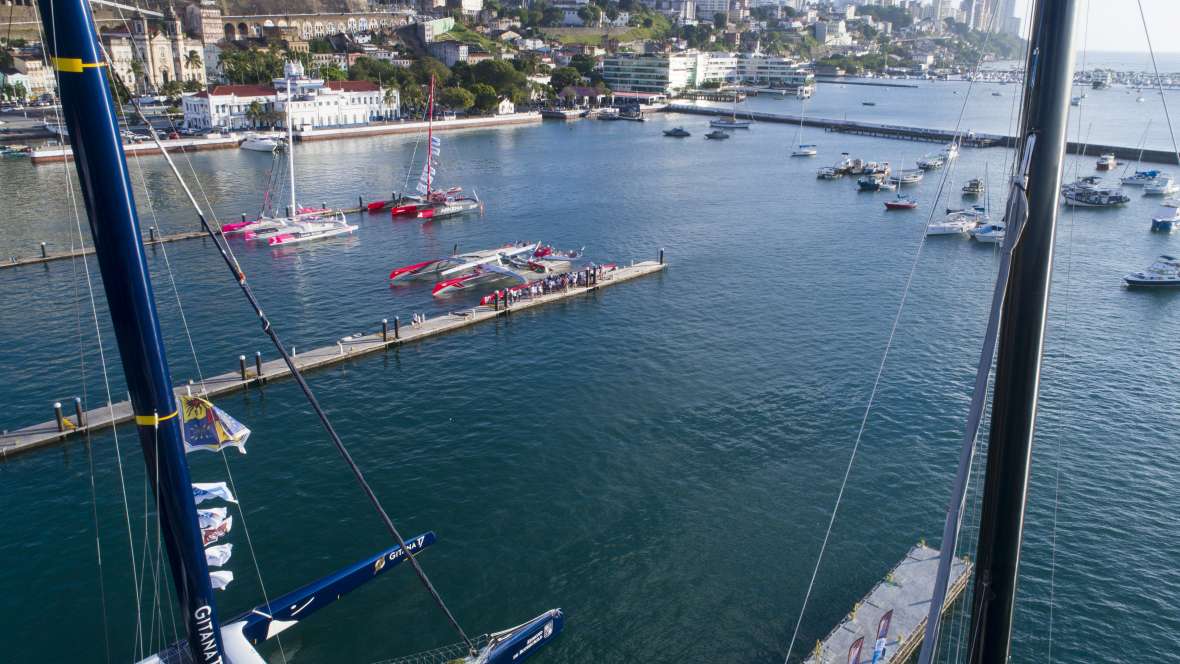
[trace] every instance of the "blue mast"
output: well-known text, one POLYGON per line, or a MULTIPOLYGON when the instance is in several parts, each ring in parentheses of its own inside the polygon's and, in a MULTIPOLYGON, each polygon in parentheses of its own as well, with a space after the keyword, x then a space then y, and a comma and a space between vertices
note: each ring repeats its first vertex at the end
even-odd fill
POLYGON ((58 76, 62 111, 69 133, 82 193, 146 463, 160 506, 160 520, 177 595, 184 613, 187 640, 195 662, 212 664, 223 661, 223 648, 182 439, 181 423, 160 331, 131 183, 120 138, 117 107, 109 91, 107 72, 87 0, 37 0, 50 57, 58 76))

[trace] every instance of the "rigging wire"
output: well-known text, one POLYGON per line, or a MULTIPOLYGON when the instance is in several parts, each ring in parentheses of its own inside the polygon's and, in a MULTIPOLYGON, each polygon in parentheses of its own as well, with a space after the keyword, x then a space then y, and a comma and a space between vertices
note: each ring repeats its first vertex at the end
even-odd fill
MULTIPOLYGON (((821 566, 860 445, 867 427, 868 420, 879 392, 880 385, 907 300, 926 242, 926 233, 933 220, 938 201, 942 199, 951 169, 946 169, 942 173, 929 214, 912 261, 892 323, 861 420, 822 541, 815 565, 812 571, 784 661, 789 663, 814 586, 821 566)), ((980 58, 976 63, 958 114, 953 134, 955 138, 952 142, 956 147, 962 138, 961 132, 964 115, 991 35, 989 30, 980 50, 980 58)), ((993 22, 996 14, 992 15, 993 22)))
MULTIPOLYGON (((338 452, 349 467, 355 479, 414 570, 417 577, 469 649, 475 651, 474 643, 461 626, 409 548, 332 424, 330 420, 275 331, 248 283, 246 277, 227 242, 210 225, 187 182, 181 175, 170 154, 161 141, 154 127, 147 122, 150 135, 176 177, 200 221, 202 227, 216 246, 220 254, 261 323, 263 329, 280 355, 338 452)), ((132 100, 132 105, 140 118, 146 120, 137 100, 132 100)))
MULTIPOLYGON (((134 592, 136 608, 136 636, 133 644, 134 650, 138 655, 143 656, 143 646, 140 636, 142 629, 142 607, 136 568, 135 546, 121 448, 118 431, 116 426, 112 432, 123 510, 128 538, 128 550, 131 561, 132 585, 134 592)), ((87 259, 83 258, 80 262, 83 268, 90 307, 95 329, 96 341, 107 402, 108 415, 112 422, 116 420, 110 378, 92 280, 87 259)), ((68 162, 63 161, 62 170, 66 194, 73 215, 80 248, 85 253, 85 244, 77 198, 70 182, 68 162)), ((57 47, 56 18, 51 2, 50 20, 55 29, 50 35, 46 35, 38 3, 33 3, 34 13, 37 18, 37 28, 43 43, 52 43, 55 52, 57 47)), ((48 63, 48 54, 43 50, 43 64, 53 72, 57 89, 61 89, 60 73, 48 63)), ((64 126, 61 107, 58 103, 53 109, 58 126, 64 126)))

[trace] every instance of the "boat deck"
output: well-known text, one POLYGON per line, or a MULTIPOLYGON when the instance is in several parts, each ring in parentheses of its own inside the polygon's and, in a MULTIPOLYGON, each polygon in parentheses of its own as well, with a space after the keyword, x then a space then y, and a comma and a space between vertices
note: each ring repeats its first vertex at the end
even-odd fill
MULTIPOLYGON (((913 547, 907 554, 853 609, 814 649, 804 664, 846 664, 849 650, 857 638, 864 637, 864 648, 861 659, 871 659, 879 621, 887 611, 893 610, 885 656, 879 664, 904 663, 915 654, 923 639, 940 552, 921 543, 913 547)), ((968 584, 972 563, 961 558, 953 562, 943 611, 948 608, 962 595, 968 584)))
MULTIPOLYGON (((659 261, 644 261, 625 266, 603 275, 597 284, 589 287, 572 287, 564 291, 519 300, 510 307, 479 306, 428 319, 419 325, 397 325, 391 319, 388 329, 365 335, 344 337, 334 345, 303 351, 288 346, 297 367, 301 372, 342 363, 357 357, 465 328, 509 314, 514 311, 530 309, 564 300, 664 270, 666 264, 659 261)), ((91 409, 83 413, 83 426, 78 426, 77 417, 71 412, 67 413, 63 431, 56 419, 10 432, 0 433, 0 459, 61 442, 74 435, 101 430, 132 419, 131 403, 124 401, 91 409)), ((252 354, 240 370, 206 378, 203 385, 183 385, 174 388, 177 394, 195 393, 210 397, 242 390, 274 380, 290 376, 290 371, 281 358, 263 362, 259 373, 252 354)))

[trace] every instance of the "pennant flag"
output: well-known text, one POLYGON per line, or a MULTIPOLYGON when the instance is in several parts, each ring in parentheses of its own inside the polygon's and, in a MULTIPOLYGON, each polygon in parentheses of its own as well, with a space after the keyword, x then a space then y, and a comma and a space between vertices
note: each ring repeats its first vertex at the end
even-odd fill
POLYGON ((424 181, 420 181, 415 190, 420 194, 425 195, 429 192, 426 184, 424 181))
POLYGON ((882 617, 879 622, 872 660, 872 664, 877 664, 884 659, 886 649, 887 637, 893 611, 889 610, 882 617))
POLYGON ((201 509, 197 510, 199 526, 202 530, 216 527, 222 523, 226 518, 227 508, 221 507, 222 508, 201 509))
POLYGON ((210 578, 211 584, 214 589, 221 590, 225 589, 234 579, 232 571, 220 570, 218 571, 210 572, 210 578))
POLYGON ((224 521, 211 528, 206 529, 202 529, 203 546, 207 546, 216 542, 229 532, 232 528, 232 517, 227 517, 224 521))
POLYGON ((225 564, 231 558, 233 545, 229 543, 220 545, 212 546, 205 549, 205 555, 208 567, 219 567, 225 564))
POLYGON ((245 453, 244 445, 251 432, 247 427, 207 400, 196 396, 181 396, 181 408, 183 416, 183 434, 186 452, 197 450, 219 451, 227 446, 236 446, 241 453, 245 453))
POLYGON ((217 499, 221 499, 231 503, 238 503, 224 481, 215 483, 192 483, 195 502, 199 504, 206 500, 217 499))
POLYGON ((859 637, 850 647, 848 657, 848 664, 859 664, 861 651, 863 646, 864 637, 859 637))

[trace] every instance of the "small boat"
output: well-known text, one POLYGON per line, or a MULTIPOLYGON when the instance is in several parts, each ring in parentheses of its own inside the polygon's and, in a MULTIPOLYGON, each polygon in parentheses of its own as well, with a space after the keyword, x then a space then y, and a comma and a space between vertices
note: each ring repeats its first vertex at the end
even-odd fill
POLYGON ((952 142, 945 147, 940 153, 947 162, 958 158, 960 150, 958 143, 952 142))
POLYGON ((1096 163, 1096 169, 1101 171, 1112 170, 1117 164, 1117 159, 1114 154, 1102 154, 1096 163))
POLYGON ((973 178, 966 183, 962 188, 962 193, 964 197, 976 197, 984 194, 986 190, 986 186, 983 180, 978 178, 973 178))
POLYGON ((726 129, 748 129, 753 122, 749 120, 738 120, 737 113, 738 94, 735 89, 733 107, 731 115, 728 119, 723 118, 715 119, 710 122, 711 127, 726 129))
POLYGON ((815 145, 807 144, 800 144, 791 154, 792 157, 809 157, 817 155, 817 149, 815 145))
POLYGON ((1107 208, 1120 206, 1130 201, 1129 197, 1113 189, 1101 188, 1078 188, 1066 190, 1062 194, 1062 200, 1065 205, 1077 207, 1090 207, 1107 208))
POLYGON ((25 145, 14 145, 0 146, 0 157, 9 158, 20 158, 30 156, 31 148, 25 145))
POLYGON ((282 146, 282 142, 277 138, 252 134, 247 134, 243 140, 239 143, 239 147, 246 150, 271 153, 278 149, 282 146))
POLYGON ((909 170, 901 170, 894 172, 890 179, 893 183, 901 185, 914 184, 918 183, 924 178, 925 172, 921 169, 911 169, 909 170))
POLYGON ((1170 175, 1158 170, 1152 169, 1146 170, 1136 171, 1133 175, 1122 177, 1121 181, 1123 185, 1132 186, 1143 186, 1161 177, 1168 177, 1170 180, 1170 175))
POLYGON ((1001 97, 1002 95, 1000 92, 996 91, 994 92, 992 92, 991 95, 995 97, 1001 97))
POLYGON ((863 101, 861 102, 863 106, 867 106, 869 107, 876 106, 876 102, 867 101, 863 101))
POLYGON ((840 168, 832 166, 824 167, 817 170, 817 178, 822 179, 835 180, 844 177, 846 171, 840 169, 840 168))
POLYGON ((983 243, 1001 243, 1005 237, 1005 224, 1002 222, 988 222, 968 231, 969 236, 974 240, 983 243))
POLYGON ((642 122, 647 121, 638 105, 634 107, 624 108, 618 112, 615 119, 642 122))
POLYGON ((884 201, 884 205, 887 210, 912 210, 918 208, 918 202, 912 198, 906 197, 899 193, 896 199, 884 201))
POLYGON ((268 246, 281 246, 299 243, 351 233, 357 229, 357 225, 347 224, 341 215, 340 219, 329 221, 316 221, 294 222, 267 238, 268 246))
POLYGON ((1137 103, 1141 103, 1145 102, 1145 98, 1143 96, 1139 96, 1135 99, 1137 103))
POLYGON ((891 191, 895 189, 896 185, 880 175, 867 175, 857 179, 857 184, 860 191, 868 191, 872 192, 879 191, 891 191))
POLYGON ((704 135, 706 139, 722 140, 730 138, 730 136, 728 132, 719 129, 711 131, 704 135))
POLYGON ((1145 196, 1166 196, 1171 195, 1180 191, 1180 187, 1170 175, 1164 174, 1145 184, 1144 183, 1143 192, 1145 196))
POLYGON ((1180 260, 1167 255, 1161 255, 1153 264, 1144 270, 1126 275, 1123 280, 1130 287, 1180 287, 1180 260))
POLYGON ((1172 232, 1180 227, 1180 200, 1176 199, 1168 199, 1162 203, 1153 217, 1150 230, 1160 232, 1172 232))
POLYGON ((691 136, 690 132, 689 132, 682 127, 675 127, 675 128, 663 131, 663 135, 670 137, 687 137, 691 136))
POLYGON ((859 167, 858 169, 851 171, 855 174, 888 176, 891 172, 891 167, 889 162, 862 162, 856 159, 856 163, 859 167))
POLYGON ((926 231, 927 236, 952 235, 965 235, 989 221, 987 215, 981 211, 975 210, 957 210, 948 212, 946 216, 942 221, 929 224, 926 231))
POLYGON ((1073 96, 1071 99, 1070 104, 1075 107, 1079 106, 1082 99, 1082 97, 1078 96, 1073 96))
POLYGON ((934 170, 943 167, 946 162, 945 156, 941 153, 930 153, 932 154, 925 155, 917 160, 917 166, 923 170, 934 170))

